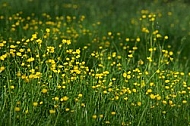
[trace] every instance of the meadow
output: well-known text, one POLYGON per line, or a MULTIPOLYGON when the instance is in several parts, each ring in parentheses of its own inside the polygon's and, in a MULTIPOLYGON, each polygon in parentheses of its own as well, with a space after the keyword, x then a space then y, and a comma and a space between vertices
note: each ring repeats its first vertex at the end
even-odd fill
POLYGON ((189 10, 190 2, 183 0, 143 0, 139 2, 138 0, 108 0, 104 1, 100 0, 93 1, 79 0, 0 0, 0 7, 0 100, 0 126, 186 126, 190 125, 190 73, 189 68, 190 14, 189 10))

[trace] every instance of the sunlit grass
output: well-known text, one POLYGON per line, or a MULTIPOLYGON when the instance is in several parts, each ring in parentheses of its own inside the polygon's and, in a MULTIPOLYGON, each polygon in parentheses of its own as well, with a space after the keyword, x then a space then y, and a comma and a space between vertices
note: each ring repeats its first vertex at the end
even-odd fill
MULTIPOLYGON (((169 31, 176 26, 174 24, 165 28, 161 28, 163 22, 167 22, 162 16, 164 14, 162 10, 155 11, 146 9, 139 10, 137 16, 131 16, 127 26, 128 30, 117 30, 122 26, 116 27, 115 25, 109 26, 105 20, 106 15, 100 15, 99 20, 92 21, 85 13, 78 15, 82 4, 88 6, 89 2, 80 4, 74 3, 64 3, 62 9, 69 12, 78 8, 79 12, 76 14, 64 15, 56 14, 52 15, 45 12, 40 12, 27 13, 23 11, 13 13, 9 10, 15 9, 7 3, 2 3, 1 8, 5 13, 0 15, 0 21, 3 26, 0 32, 0 79, 1 97, 0 108, 1 114, 0 125, 75 125, 79 126, 86 125, 131 125, 135 126, 148 125, 152 126, 157 125, 169 125, 173 126, 182 125, 189 125, 190 121, 189 113, 190 73, 188 69, 187 55, 180 55, 186 52, 182 45, 174 47, 171 41, 179 40, 181 45, 188 37, 188 32, 185 34, 179 33, 179 39, 176 34, 169 31)), ((179 20, 170 10, 165 17, 179 20)), ((181 24, 178 30, 187 31, 186 24, 181 24)), ((153 7, 157 4, 156 0, 151 6, 153 7)), ((113 8, 108 14, 115 12, 113 8)), ((114 23, 122 23, 120 21, 114 23)), ((53 12, 59 12, 54 10, 53 12)))

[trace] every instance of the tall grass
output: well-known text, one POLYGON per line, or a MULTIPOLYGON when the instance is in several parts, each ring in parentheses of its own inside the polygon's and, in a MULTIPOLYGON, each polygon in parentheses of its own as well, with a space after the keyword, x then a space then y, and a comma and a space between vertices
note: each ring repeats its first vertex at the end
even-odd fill
POLYGON ((186 15, 189 5, 179 1, 170 2, 166 1, 158 2, 158 1, 142 3, 135 7, 136 1, 115 1, 109 0, 105 2, 97 1, 53 1, 45 1, 31 0, 22 2, 18 0, 13 1, 9 0, 0 3, 0 22, 2 27, 0 29, 0 78, 1 99, 0 106, 0 125, 48 125, 52 125, 56 126, 63 125, 75 126, 90 125, 129 125, 136 126, 147 125, 152 126, 157 125, 186 126, 190 124, 189 109, 189 96, 190 90, 189 79, 190 73, 188 67, 188 43, 190 32, 188 28, 190 19, 186 15))

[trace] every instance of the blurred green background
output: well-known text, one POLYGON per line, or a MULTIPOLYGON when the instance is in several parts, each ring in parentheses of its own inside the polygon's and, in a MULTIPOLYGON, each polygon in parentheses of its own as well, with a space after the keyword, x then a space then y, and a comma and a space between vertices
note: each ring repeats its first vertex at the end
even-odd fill
MULTIPOLYGON (((190 37, 190 11, 189 13, 190 6, 190 2, 187 0, 108 0, 104 1, 100 0, 1 0, 0 7, 0 14, 6 14, 6 16, 22 11, 25 16, 31 15, 31 13, 35 13, 35 17, 39 19, 43 18, 41 13, 46 13, 54 17, 63 15, 63 16, 67 15, 72 16, 79 16, 84 15, 86 18, 85 22, 86 26, 90 28, 91 24, 97 22, 101 22, 99 33, 101 35, 107 34, 109 31, 117 33, 118 32, 125 36, 132 37, 141 36, 140 30, 141 30, 139 19, 141 15, 142 10, 147 10, 152 13, 155 13, 158 17, 156 20, 156 26, 161 34, 170 36, 167 44, 172 45, 174 51, 179 50, 181 51, 181 57, 189 58, 189 53, 190 43, 189 45, 190 37)), ((7 24, 1 22, 2 26, 7 24)))

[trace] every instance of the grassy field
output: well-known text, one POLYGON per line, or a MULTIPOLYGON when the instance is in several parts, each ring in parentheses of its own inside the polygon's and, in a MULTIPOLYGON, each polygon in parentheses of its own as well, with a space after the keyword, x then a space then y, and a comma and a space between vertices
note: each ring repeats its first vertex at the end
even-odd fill
POLYGON ((108 126, 186 126, 190 125, 190 73, 189 69, 190 15, 189 9, 190 5, 187 1, 179 0, 143 0, 140 2, 137 0, 109 0, 105 1, 99 0, 93 1, 79 0, 0 0, 0 98, 0 126, 108 126))

